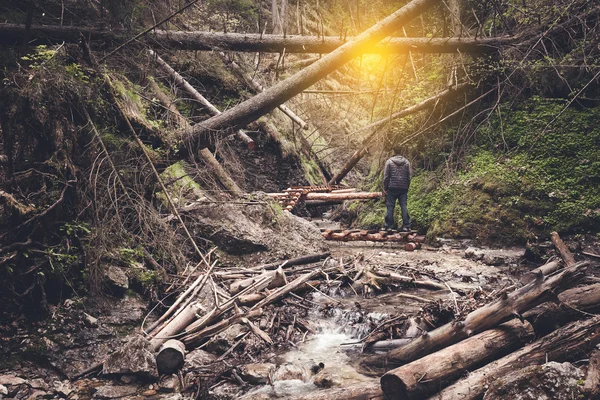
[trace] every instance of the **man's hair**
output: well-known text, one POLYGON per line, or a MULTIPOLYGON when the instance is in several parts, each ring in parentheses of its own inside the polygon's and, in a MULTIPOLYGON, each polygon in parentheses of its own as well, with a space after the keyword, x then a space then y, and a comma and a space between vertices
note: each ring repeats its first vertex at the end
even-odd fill
POLYGON ((394 145, 393 150, 394 155, 398 155, 402 154, 403 150, 404 149, 400 146, 395 146, 394 145))

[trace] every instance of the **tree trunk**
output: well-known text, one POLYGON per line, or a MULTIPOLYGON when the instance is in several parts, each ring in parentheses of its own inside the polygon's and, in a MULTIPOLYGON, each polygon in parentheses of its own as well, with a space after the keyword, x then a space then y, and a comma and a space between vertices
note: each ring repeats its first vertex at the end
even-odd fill
POLYGON ((458 343, 393 370, 382 376, 380 381, 382 389, 386 398, 401 400, 410 399, 419 399, 433 393, 472 369, 482 366, 519 348, 535 337, 534 330, 528 322, 521 323, 518 319, 503 324, 494 329, 485 331, 458 343))
POLYGON ((559 252, 566 266, 569 267, 575 264, 575 260, 573 255, 565 244, 560 237, 557 232, 552 232, 551 235, 552 241, 559 252))
POLYGON ((452 344, 457 343, 476 333, 490 329, 520 313, 524 312, 547 300, 550 292, 557 293, 565 290, 582 278, 586 263, 578 263, 572 267, 563 270, 547 277, 539 279, 517 290, 494 302, 488 304, 468 314, 463 321, 454 321, 431 331, 400 348, 393 350, 386 354, 367 357, 360 363, 368 371, 370 367, 387 370, 397 367, 432 353, 452 344))
POLYGON ((414 0, 364 32, 353 40, 341 46, 334 51, 284 81, 280 82, 250 99, 243 102, 219 115, 202 122, 182 133, 187 146, 196 144, 202 136, 206 135, 210 132, 217 132, 227 128, 242 127, 255 120, 314 84, 358 55, 362 49, 374 45, 390 34, 400 26, 417 16, 427 8, 439 2, 439 0, 414 0))
MULTIPOLYGON (((332 51, 354 39, 350 36, 345 40, 335 36, 317 37, 293 35, 284 37, 280 35, 241 33, 206 32, 200 31, 191 32, 183 31, 155 30, 139 40, 144 42, 147 46, 157 49, 183 50, 196 51, 200 50, 209 51, 217 50, 224 51, 278 53, 284 52, 289 53, 313 53, 324 54, 332 51)), ((471 39, 454 37, 442 38, 415 38, 393 37, 384 43, 360 48, 361 53, 389 54, 413 52, 436 53, 482 53, 498 51, 500 47, 512 44, 516 41, 509 37, 471 39)), ((99 47, 122 44, 130 38, 129 33, 124 31, 113 31, 84 27, 45 25, 32 25, 29 34, 29 45, 76 43, 80 40, 79 33, 91 38, 91 43, 99 47)), ((27 27, 17 24, 0 24, 0 45, 17 45, 21 43, 27 27)))
POLYGON ((332 254, 328 252, 328 253, 317 254, 313 255, 308 255, 273 263, 261 265, 256 267, 252 267, 251 269, 261 270, 262 269, 268 270, 275 269, 279 267, 286 268, 292 266, 309 264, 318 262, 323 260, 329 257, 332 254))
POLYGON ((583 390, 588 395, 590 399, 597 398, 600 394, 600 350, 596 350, 592 352, 589 358, 589 364, 586 378, 583 390))
MULTIPOLYGON (((221 183, 229 192, 235 196, 241 196, 243 192, 225 169, 221 165, 208 148, 204 148, 199 151, 200 157, 214 174, 221 183)), ((172 118, 173 125, 184 128, 189 128, 189 125, 187 121, 179 112, 170 99, 156 83, 153 79, 149 79, 149 83, 154 95, 158 98, 161 103, 168 109, 170 118, 172 118)))
MULTIPOLYGON (((155 59, 157 63, 164 71, 168 73, 171 78, 189 94, 206 108, 208 112, 214 116, 222 114, 219 110, 203 96, 198 91, 159 56, 153 51, 149 49, 149 54, 155 59)), ((254 148, 254 141, 242 130, 237 130, 236 136, 247 145, 248 149, 251 150, 254 148)), ((191 129, 190 125, 186 125, 183 129, 191 129)))
POLYGON ((288 400, 383 400, 383 393, 381 390, 379 381, 375 379, 348 386, 308 392, 308 393, 289 397, 288 400))
POLYGON ((283 269, 279 268, 273 271, 268 271, 258 276, 236 281, 231 284, 229 292, 232 294, 235 294, 250 286, 261 279, 268 276, 271 280, 267 288, 271 289, 287 285, 287 281, 283 269))
POLYGON ((464 378, 435 395, 431 396, 429 400, 472 400, 481 398, 490 384, 495 380, 501 378, 510 372, 532 365, 540 365, 550 361, 556 361, 560 362, 569 359, 573 360, 582 353, 594 348, 600 341, 600 317, 596 316, 587 320, 574 322, 528 345, 521 349, 470 373, 464 378))
MULTIPOLYGON (((439 101, 448 99, 468 87, 470 85, 464 83, 449 88, 415 105, 402 110, 368 125, 354 132, 353 134, 372 129, 377 128, 392 120, 401 118, 423 110, 433 106, 439 101)), ((367 147, 379 133, 379 130, 375 130, 363 140, 359 149, 351 157, 340 171, 329 182, 330 185, 339 184, 342 180, 367 153, 367 147)))
POLYGON ((558 270, 560 265, 559 261, 555 260, 547 263, 525 274, 519 279, 522 284, 527 284, 541 276, 546 276, 558 270))
POLYGON ((156 359, 157 368, 160 374, 171 374, 176 372, 183 366, 185 358, 185 345, 178 340, 171 339, 163 344, 157 354, 156 359))

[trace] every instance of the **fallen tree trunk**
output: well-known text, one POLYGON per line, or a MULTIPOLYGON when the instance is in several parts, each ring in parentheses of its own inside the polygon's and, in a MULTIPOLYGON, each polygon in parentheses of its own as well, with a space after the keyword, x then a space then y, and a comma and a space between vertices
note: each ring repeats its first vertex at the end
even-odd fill
POLYGON ((361 53, 361 49, 367 48, 376 44, 401 26, 417 16, 425 10, 440 0, 414 0, 409 3, 355 38, 289 78, 273 86, 250 99, 243 102, 219 115, 202 122, 182 133, 186 146, 195 145, 201 137, 206 135, 210 132, 217 132, 227 128, 242 127, 255 120, 314 84, 361 53))
POLYGON ((598 398, 600 394, 600 350, 596 350, 592 352, 589 358, 588 370, 583 390, 588 395, 590 399, 598 398))
POLYGON ((180 341, 171 339, 164 343, 161 347, 156 357, 156 361, 158 372, 161 374, 171 374, 176 372, 183 366, 185 358, 185 345, 180 341))
MULTIPOLYGON (((244 52, 280 53, 284 51, 288 53, 329 53, 354 38, 341 39, 336 36, 316 37, 312 36, 259 34, 245 33, 224 33, 218 32, 154 30, 141 39, 147 45, 156 49, 185 50, 214 50, 244 52)), ((514 43, 515 39, 509 37, 487 38, 470 38, 458 37, 436 38, 416 38, 394 37, 378 45, 366 47, 362 53, 384 54, 413 52, 434 53, 483 53, 496 51, 501 47, 514 43)), ((80 33, 93 42, 101 43, 101 46, 122 44, 130 38, 131 34, 126 31, 113 31, 84 27, 49 25, 31 25, 29 32, 29 45, 69 43, 77 43, 80 39, 80 33)), ((15 24, 0 24, 0 45, 16 45, 21 44, 26 31, 25 25, 15 24)))
MULTIPOLYGON (((222 166, 210 151, 208 148, 202 148, 199 152, 200 157, 210 169, 225 188, 228 191, 235 196, 241 196, 243 192, 229 174, 222 166)), ((185 118, 181 115, 170 99, 163 91, 153 79, 149 79, 151 89, 153 93, 158 99, 167 109, 171 118, 176 126, 182 128, 189 128, 189 124, 185 118)))
POLYGON ((363 382, 349 386, 332 388, 318 391, 312 391, 307 393, 289 397, 289 400, 383 400, 383 393, 381 390, 379 381, 376 379, 363 382))
POLYGON ((559 252, 566 266, 569 267, 575 264, 575 260, 573 255, 560 237, 557 232, 552 232, 551 235, 552 241, 555 246, 559 252))
MULTIPOLYGON (((170 77, 190 95, 207 109, 208 112, 214 116, 222 114, 220 110, 219 110, 203 96, 165 61, 152 50, 148 50, 150 55, 154 58, 157 63, 164 71, 168 73, 170 77)), ((242 130, 236 130, 236 137, 243 142, 244 142, 249 150, 253 150, 255 146, 254 141, 242 130)), ((182 128, 187 129, 191 129, 191 125, 187 124, 182 128)))
POLYGON ((541 276, 546 276, 558 270, 560 266, 559 260, 555 260, 547 263, 535 269, 528 272, 521 277, 520 282, 523 284, 527 284, 540 277, 541 276))
POLYGON ((287 282, 283 269, 279 268, 273 271, 268 271, 264 273, 259 276, 236 281, 231 284, 229 290, 231 294, 236 294, 246 288, 250 286, 263 278, 268 277, 271 279, 269 284, 266 288, 271 289, 278 287, 285 286, 287 282))
POLYGON ((321 273, 321 270, 318 269, 311 272, 301 276, 296 279, 285 286, 277 290, 270 294, 265 298, 252 306, 251 311, 265 306, 280 299, 289 293, 295 290, 302 285, 317 275, 321 273))
POLYGON ((367 153, 367 147, 377 135, 379 131, 376 128, 380 127, 384 124, 392 120, 402 118, 433 106, 439 101, 448 99, 468 87, 468 84, 463 83, 446 89, 436 95, 424 100, 417 104, 397 112, 389 116, 374 122, 352 133, 351 135, 368 130, 375 129, 371 134, 364 139, 361 144, 359 149, 351 157, 340 171, 327 183, 330 185, 339 184, 342 180, 367 153))
POLYGON ((555 273, 547 277, 539 279, 509 294, 504 294, 503 298, 488 304, 468 314, 463 321, 454 321, 431 331, 406 345, 383 355, 375 355, 364 358, 360 364, 367 372, 372 368, 379 370, 388 370, 402 365, 432 353, 447 346, 457 343, 476 333, 490 329, 520 313, 524 312, 547 300, 550 291, 557 293, 565 290, 583 277, 583 272, 588 263, 579 263, 571 267, 555 273))
POLYGON ((521 349, 470 373, 464 378, 428 399, 433 400, 472 400, 481 398, 488 386, 495 380, 501 378, 508 373, 532 365, 540 365, 550 361, 575 360, 577 356, 595 347, 600 341, 600 316, 596 316, 587 320, 574 322, 528 345, 521 349))
POLYGON ((465 372, 486 364, 519 348, 535 337, 534 330, 528 322, 521 323, 518 319, 503 324, 494 329, 485 331, 451 346, 402 366, 389 372, 382 376, 380 382, 385 398, 400 400, 421 398, 433 393, 459 377, 465 372))
POLYGON ((343 200, 341 201, 350 200, 373 199, 381 198, 383 194, 380 192, 364 192, 342 193, 319 193, 313 192, 311 193, 307 193, 306 198, 308 200, 324 200, 328 201, 335 200, 343 200))
POLYGON ((258 310, 253 310, 247 313, 236 314, 231 317, 222 320, 215 324, 206 327, 200 331, 188 334, 183 336, 182 340, 187 346, 191 347, 200 343, 204 339, 215 335, 240 322, 245 319, 258 317, 262 315, 262 309, 256 309, 258 310))

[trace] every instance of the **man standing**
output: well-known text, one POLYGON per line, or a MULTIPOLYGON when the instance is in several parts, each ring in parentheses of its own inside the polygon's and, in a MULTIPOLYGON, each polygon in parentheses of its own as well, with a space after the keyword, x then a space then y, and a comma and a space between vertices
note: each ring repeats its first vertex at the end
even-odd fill
POLYGON ((394 212, 396 200, 399 202, 402 214, 402 231, 410 231, 410 219, 407 208, 407 196, 411 178, 411 173, 410 162, 404 157, 400 155, 401 148, 394 148, 394 156, 387 160, 385 164, 383 182, 386 198, 387 212, 385 218, 385 230, 391 229, 395 226, 394 219, 394 212))

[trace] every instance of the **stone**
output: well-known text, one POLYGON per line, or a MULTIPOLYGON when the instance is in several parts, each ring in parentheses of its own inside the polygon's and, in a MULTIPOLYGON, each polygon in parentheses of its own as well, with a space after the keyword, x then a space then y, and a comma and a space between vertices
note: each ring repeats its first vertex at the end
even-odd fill
POLYGON ((212 363, 216 360, 216 356, 201 349, 195 349, 189 353, 186 357, 183 368, 183 372, 188 372, 212 363))
POLYGON ((512 400, 567 400, 580 398, 580 387, 579 383, 584 375, 582 371, 571 364, 567 362, 563 363, 551 362, 546 364, 530 366, 510 373, 503 377, 498 379, 491 384, 484 396, 483 400, 501 400, 509 398, 512 400))
POLYGON ((314 376, 313 381, 314 385, 322 388, 341 387, 367 380, 367 378, 363 375, 359 374, 354 368, 346 365, 340 365, 336 366, 326 366, 322 369, 314 376))
POLYGON ((477 260, 481 260, 484 256, 484 253, 479 249, 477 249, 473 247, 469 247, 465 250, 464 254, 464 258, 469 259, 477 260))
POLYGON ((133 375, 122 375, 119 380, 121 380, 119 381, 126 384, 130 384, 133 383, 136 379, 137 378, 133 375))
POLYGON ((26 383, 26 380, 22 378, 18 377, 14 375, 0 375, 0 384, 6 386, 13 386, 20 385, 26 383))
POLYGON ((84 324, 88 327, 93 328, 97 328, 98 326, 98 319, 86 313, 84 313, 84 324))
POLYGON ((168 393, 177 392, 180 390, 180 382, 178 376, 174 374, 170 375, 163 375, 160 380, 158 386, 159 384, 159 391, 168 393))
POLYGON ((301 380, 305 382, 309 380, 312 375, 312 373, 307 366, 301 366, 293 364, 285 364, 278 367, 272 377, 272 381, 295 380, 301 380))
POLYGON ((69 381, 67 380, 63 380, 65 381, 54 381, 53 384, 54 390, 63 397, 69 397, 69 396, 74 390, 69 381))
POLYGON ((127 343, 118 350, 108 356, 103 365, 103 374, 122 374, 135 375, 144 378, 158 378, 158 373, 155 358, 149 341, 140 335, 136 335, 129 339, 127 343))
POLYGON ((240 377, 245 381, 252 384, 263 384, 269 382, 269 376, 275 371, 276 365, 271 363, 252 363, 244 365, 240 368, 240 377))
POLYGON ((4 385, 0 384, 0 395, 1 395, 5 396, 8 395, 8 390, 4 385))
MULTIPOLYGON (((46 392, 41 390, 34 389, 29 395, 27 398, 27 400, 33 400, 49 396, 49 393, 46 392)), ((70 399, 74 399, 73 395, 72 397, 71 395, 70 399)))
POLYGON ((150 390, 146 390, 141 393, 142 396, 147 397, 153 396, 157 394, 157 391, 152 389, 148 389, 150 390))
POLYGON ((105 282, 107 283, 109 291, 113 294, 121 296, 126 292, 129 287, 128 279, 126 275, 121 268, 111 265, 105 272, 104 276, 105 278, 105 282))
POLYGON ((127 385, 129 386, 120 386, 107 385, 98 387, 96 391, 93 396, 94 398, 105 399, 110 399, 121 398, 126 396, 130 396, 136 393, 138 388, 135 386, 127 385))
POLYGON ((32 379, 28 381, 29 386, 35 389, 43 390, 47 391, 49 388, 49 386, 44 380, 40 378, 35 378, 37 379, 32 379))

